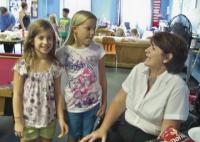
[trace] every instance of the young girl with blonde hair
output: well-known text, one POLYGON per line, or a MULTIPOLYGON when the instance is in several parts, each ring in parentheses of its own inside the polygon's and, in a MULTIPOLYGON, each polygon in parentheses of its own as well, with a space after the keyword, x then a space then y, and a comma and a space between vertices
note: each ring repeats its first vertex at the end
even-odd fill
POLYGON ((69 128, 70 142, 76 142, 82 137, 88 134, 92 131, 95 121, 98 116, 102 117, 106 111, 107 93, 107 83, 106 79, 104 63, 103 58, 105 54, 103 47, 93 42, 93 38, 95 34, 96 25, 97 19, 95 15, 88 11, 78 11, 73 17, 71 21, 71 27, 69 36, 62 48, 59 48, 56 54, 60 61, 65 67, 67 76, 64 80, 65 80, 65 87, 64 92, 67 111, 69 128))
POLYGON ((56 35, 57 45, 55 46, 60 47, 61 43, 61 40, 59 36, 59 27, 57 21, 56 15, 55 14, 51 14, 50 16, 49 14, 49 21, 53 27, 56 35))
POLYGON ((51 14, 50 16, 49 14, 49 20, 57 34, 58 34, 58 30, 59 28, 58 23, 56 17, 56 15, 55 14, 51 14))

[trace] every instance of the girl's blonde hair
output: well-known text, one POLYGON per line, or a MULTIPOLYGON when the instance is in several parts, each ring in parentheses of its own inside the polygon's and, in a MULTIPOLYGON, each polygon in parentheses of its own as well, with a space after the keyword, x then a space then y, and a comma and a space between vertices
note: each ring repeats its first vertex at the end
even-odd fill
POLYGON ((49 14, 49 19, 50 23, 52 23, 58 25, 57 21, 56 14, 51 14, 50 16, 49 14))
POLYGON ((49 60, 53 61, 53 62, 57 60, 55 55, 56 43, 56 36, 53 28, 51 24, 47 20, 39 19, 40 20, 36 20, 32 23, 31 24, 28 29, 28 33, 26 38, 24 42, 24 51, 23 58, 25 59, 26 65, 27 70, 30 71, 30 67, 34 64, 34 59, 36 58, 36 54, 34 44, 34 38, 39 34, 42 32, 47 31, 51 32, 53 36, 53 47, 49 53, 49 60))
POLYGON ((64 44, 64 46, 71 45, 75 43, 76 39, 76 35, 74 34, 73 27, 74 27, 78 26, 82 24, 89 19, 93 19, 97 21, 97 20, 96 16, 92 13, 88 11, 82 10, 77 12, 76 12, 72 18, 70 27, 70 31, 69 35, 64 44))

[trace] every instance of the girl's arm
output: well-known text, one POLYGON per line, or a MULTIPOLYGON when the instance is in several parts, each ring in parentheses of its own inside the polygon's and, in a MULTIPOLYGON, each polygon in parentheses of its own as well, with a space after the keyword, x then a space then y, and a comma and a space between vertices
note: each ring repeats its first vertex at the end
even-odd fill
POLYGON ((102 139, 102 142, 106 142, 107 134, 112 125, 119 117, 125 110, 126 109, 126 105, 125 100, 126 102, 127 93, 122 89, 120 89, 118 93, 116 95, 112 101, 107 113, 106 114, 102 124, 99 129, 98 129, 90 134, 84 137, 80 142, 89 142, 87 141, 93 142, 97 139, 99 138, 102 139))
POLYGON ((57 137, 61 137, 65 135, 68 131, 68 127, 66 123, 65 124, 64 111, 64 101, 63 101, 64 99, 62 95, 61 94, 61 76, 57 77, 54 81, 55 81, 54 84, 55 93, 56 107, 58 121, 60 125, 61 132, 59 136, 57 137))
POLYGON ((15 130, 18 134, 19 136, 23 136, 24 127, 23 112, 23 103, 22 99, 23 100, 22 96, 23 96, 24 80, 23 76, 22 76, 16 71, 14 71, 13 88, 13 109, 15 124, 15 130))
POLYGON ((25 30, 25 25, 24 27, 23 19, 25 15, 22 11, 20 11, 19 16, 19 22, 21 26, 22 29, 25 30))
POLYGON ((99 111, 97 112, 97 116, 103 116, 105 114, 107 103, 107 82, 106 78, 105 69, 104 59, 102 58, 99 62, 99 77, 100 83, 102 90, 102 104, 99 111))

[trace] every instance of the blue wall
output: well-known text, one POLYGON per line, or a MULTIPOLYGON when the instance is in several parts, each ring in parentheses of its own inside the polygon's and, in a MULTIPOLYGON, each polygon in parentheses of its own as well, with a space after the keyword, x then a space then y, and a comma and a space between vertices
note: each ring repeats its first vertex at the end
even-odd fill
MULTIPOLYGON (((121 0, 91 0, 92 3, 91 10, 97 17, 98 19, 105 20, 110 20, 111 24, 117 25, 118 23, 119 14, 118 16, 119 2, 121 0)), ((38 17, 43 18, 48 18, 49 14, 55 13, 59 19, 60 15, 60 1, 58 0, 38 0, 38 17), (47 1, 47 5, 46 7, 46 3, 47 1)), ((169 6, 170 5, 172 0, 161 0, 161 11, 162 19, 168 19, 168 15, 166 15, 167 11, 167 6, 169 6)))
POLYGON ((57 16, 58 19, 60 16, 60 1, 56 0, 38 0, 38 6, 39 4, 38 9, 38 17, 43 18, 48 18, 49 14, 55 13, 57 16), (47 2, 47 7, 46 5, 47 2))
POLYGON ((96 15, 98 19, 102 19, 103 20, 105 19, 110 20, 111 24, 115 24, 116 25, 118 21, 118 17, 117 10, 119 6, 119 0, 92 0, 92 9, 91 11, 96 15))
POLYGON ((167 8, 169 5, 169 0, 161 0, 161 10, 160 8, 161 19, 169 20, 168 19, 169 14, 168 16, 167 14, 167 8))
MULTIPOLYGON (((98 19, 106 19, 111 21, 111 24, 117 24, 118 20, 118 17, 117 10, 119 6, 119 0, 91 0, 92 6, 91 11, 96 15, 98 19)), ((60 16, 60 1, 56 0, 38 0, 38 6, 39 4, 38 11, 38 17, 43 18, 48 18, 49 14, 54 13, 58 16, 56 17, 59 18, 60 16), (46 7, 46 3, 47 1, 47 5, 46 7)))

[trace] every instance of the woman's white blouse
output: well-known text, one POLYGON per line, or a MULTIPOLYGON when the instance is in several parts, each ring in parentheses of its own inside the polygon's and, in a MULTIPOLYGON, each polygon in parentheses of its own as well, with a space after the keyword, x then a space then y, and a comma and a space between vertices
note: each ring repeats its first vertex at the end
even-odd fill
POLYGON ((151 89, 147 93, 147 85, 149 70, 149 68, 142 63, 140 63, 134 67, 129 75, 122 85, 123 90, 127 93, 126 105, 127 109, 125 113, 125 117, 126 121, 132 125, 137 127, 150 134, 157 135, 160 133, 163 119, 178 120, 186 120, 188 116, 189 112, 189 103, 188 99, 189 89, 184 81, 179 75, 175 74, 171 74, 166 71, 161 74, 156 80, 151 89))

